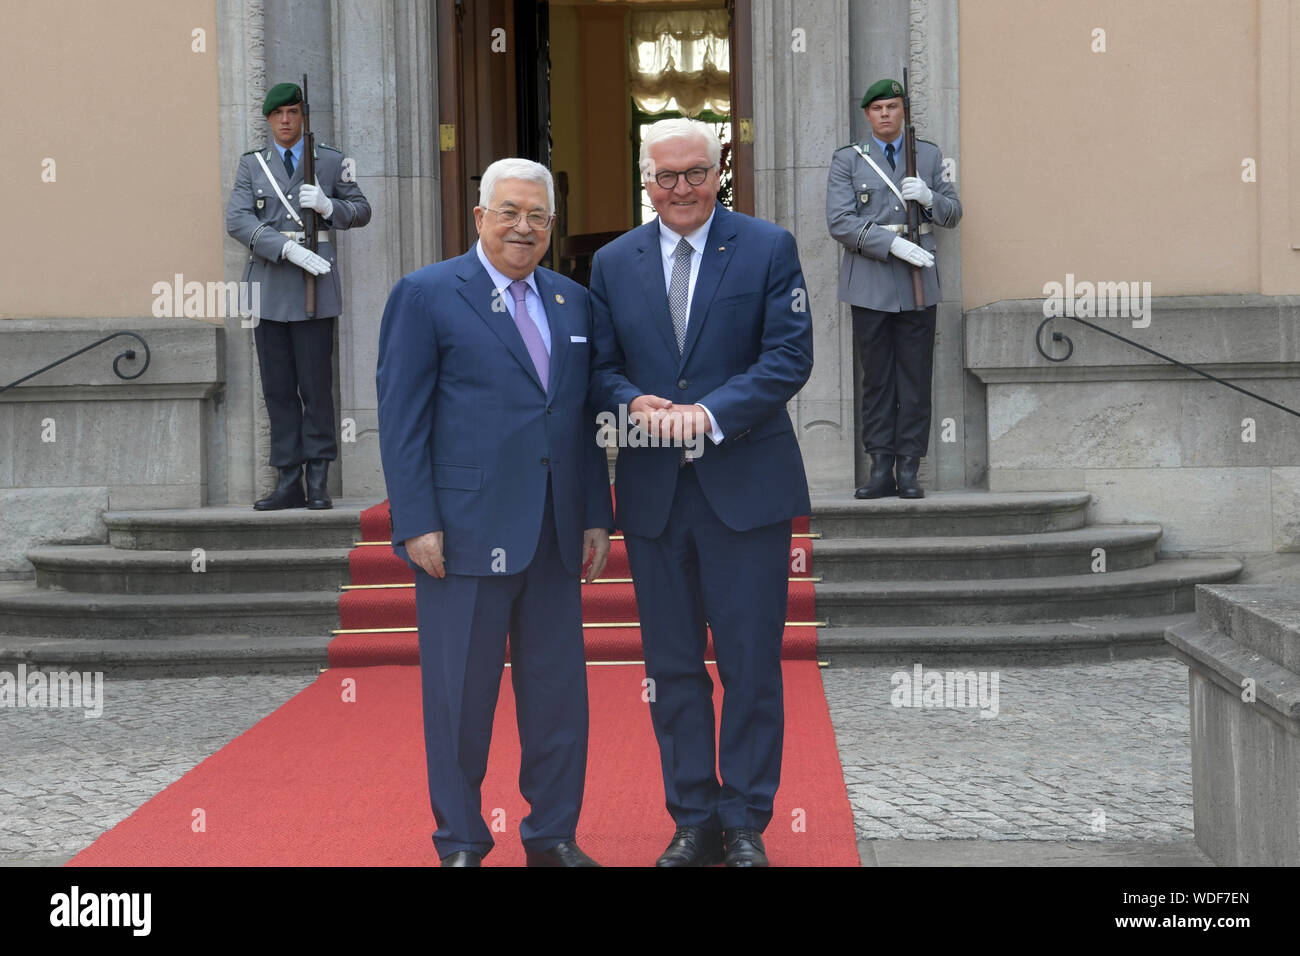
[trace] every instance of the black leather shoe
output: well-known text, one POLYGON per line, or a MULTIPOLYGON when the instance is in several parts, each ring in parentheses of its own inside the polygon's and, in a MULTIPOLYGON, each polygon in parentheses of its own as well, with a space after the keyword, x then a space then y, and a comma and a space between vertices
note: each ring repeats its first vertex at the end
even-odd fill
POLYGON ((471 851, 457 851, 443 858, 440 865, 443 867, 481 867, 481 855, 471 851))
POLYGON ((304 507, 306 501, 302 486, 302 465, 279 467, 279 479, 276 489, 268 496, 255 502, 253 508, 257 511, 279 510, 304 507))
POLYGON ((704 829, 698 826, 684 825, 677 827, 673 839, 656 863, 656 867, 698 867, 713 866, 723 861, 721 832, 704 829))
POLYGON ((543 851, 526 850, 526 866, 531 867, 601 867, 598 863, 581 850, 574 841, 565 841, 543 851))
POLYGON ((307 499, 307 509, 312 510, 326 510, 332 508, 332 502, 327 493, 328 460, 316 459, 307 462, 306 469, 307 499))
POLYGON ((760 830, 755 828, 739 827, 725 830, 723 837, 723 843, 725 854, 725 862, 728 867, 765 867, 769 866, 760 830))
POLYGON ((925 497, 924 491, 919 485, 917 477, 920 459, 919 457, 899 457, 897 463, 897 475, 898 497, 905 499, 920 499, 925 497))
POLYGON ((893 496, 897 493, 894 476, 895 456, 884 454, 872 455, 872 465, 868 483, 855 491, 855 498, 862 499, 872 499, 893 496))

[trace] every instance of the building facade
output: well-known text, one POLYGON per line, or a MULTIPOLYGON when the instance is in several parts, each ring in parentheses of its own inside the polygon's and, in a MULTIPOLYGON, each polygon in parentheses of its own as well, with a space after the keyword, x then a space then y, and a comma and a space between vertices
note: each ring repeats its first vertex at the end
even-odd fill
POLYGON ((338 234, 344 297, 336 352, 341 456, 332 476, 335 495, 382 500, 374 376, 380 317, 390 287, 405 272, 463 251, 477 173, 495 157, 541 150, 568 182, 573 233, 598 234, 623 227, 608 211, 633 205, 626 49, 633 12, 722 9, 729 19, 738 208, 786 226, 799 243, 815 330, 815 370, 792 408, 814 492, 843 495, 861 479, 851 325, 836 296, 839 253, 825 226, 825 184, 833 150, 866 134, 858 99, 872 80, 909 70, 917 134, 941 145, 965 209, 961 226, 938 236, 941 275, 931 451, 922 478, 930 490, 1088 490, 1097 521, 1160 521, 1169 553, 1237 553, 1261 571, 1300 555, 1300 430, 1295 417, 1060 316, 1035 338, 1047 313, 1059 308, 1300 410, 1300 0, 1155 0, 1142 4, 1015 0, 747 0, 675 3, 491 0, 131 0, 111 5, 15 0, 6 9, 18 52, 0 64, 0 93, 11 146, 0 157, 23 227, 6 231, 0 265, 0 386, 115 331, 133 331, 148 341, 149 367, 136 379, 113 373, 113 356, 134 345, 120 372, 138 370, 143 349, 121 337, 0 395, 0 579, 30 577, 25 551, 37 543, 105 540, 104 511, 251 504, 273 481, 252 330, 222 291, 241 276, 247 252, 224 234, 224 210, 239 155, 267 140, 260 104, 269 85, 310 75, 313 129, 350 158, 375 214, 369 228, 338 234))

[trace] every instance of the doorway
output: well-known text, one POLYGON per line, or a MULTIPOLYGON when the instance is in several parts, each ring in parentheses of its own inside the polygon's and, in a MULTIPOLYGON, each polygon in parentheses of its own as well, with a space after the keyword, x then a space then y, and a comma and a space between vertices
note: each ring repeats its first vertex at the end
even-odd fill
POLYGON ((724 144, 722 201, 731 209, 753 214, 753 164, 750 0, 685 0, 649 3, 603 0, 439 0, 438 33, 443 257, 457 256, 472 246, 476 235, 472 211, 478 200, 478 179, 488 163, 506 156, 523 156, 548 166, 555 177, 557 222, 545 265, 585 283, 595 249, 655 215, 643 195, 637 163, 642 130, 657 119, 687 114, 715 126, 724 144))

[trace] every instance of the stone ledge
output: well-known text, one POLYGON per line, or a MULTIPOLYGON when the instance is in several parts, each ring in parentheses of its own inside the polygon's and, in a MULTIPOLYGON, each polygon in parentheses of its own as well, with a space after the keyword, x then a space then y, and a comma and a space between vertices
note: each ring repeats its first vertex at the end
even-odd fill
MULTIPOLYGON (((219 326, 195 319, 135 317, 110 319, 80 318, 16 319, 0 320, 0 384, 7 384, 110 333, 122 331, 139 332, 150 347, 150 366, 141 378, 127 381, 116 377, 112 367, 114 358, 126 348, 140 349, 136 340, 124 337, 106 343, 32 379, 32 387, 44 390, 82 386, 95 386, 93 397, 103 397, 101 387, 126 388, 197 383, 212 384, 224 381, 223 329, 219 326)), ((27 384, 5 394, 9 401, 26 394, 27 384)), ((120 363, 128 374, 138 368, 139 360, 120 363)))
POLYGON ((1175 656, 1204 675, 1218 687, 1240 699, 1244 679, 1254 680, 1255 703, 1251 706, 1296 737, 1300 737, 1300 678, 1263 655, 1251 651, 1235 640, 1201 621, 1168 629, 1166 639, 1174 648, 1175 656))
MULTIPOLYGON (((1300 296, 1212 296, 1154 297, 1151 303, 1151 325, 1144 329, 1134 329, 1130 318, 1091 318, 1087 320, 1189 364, 1222 370, 1230 365, 1232 374, 1240 376, 1239 366, 1251 366, 1251 377, 1260 377, 1275 368, 1274 374, 1295 374, 1291 368, 1300 362, 1300 296)), ((1003 300, 965 312, 965 366, 983 381, 1036 381, 1028 372, 1040 372, 1040 378, 1061 381, 1064 372, 1076 377, 1092 374, 1102 378, 1118 375, 1118 369, 1128 369, 1132 379, 1136 368, 1162 369, 1158 376, 1199 378, 1133 347, 1061 316, 1044 330, 1065 332, 1074 343, 1074 352, 1067 363, 1051 363, 1037 352, 1034 335, 1043 317, 1043 299, 1003 300), (1015 369, 1022 373, 1020 378, 1009 377, 1015 369)))

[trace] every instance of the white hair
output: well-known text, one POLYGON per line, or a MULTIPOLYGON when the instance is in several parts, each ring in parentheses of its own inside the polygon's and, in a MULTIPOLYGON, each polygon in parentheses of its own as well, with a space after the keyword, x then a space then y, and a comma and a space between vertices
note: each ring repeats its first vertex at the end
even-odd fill
POLYGON ((551 173, 545 166, 530 160, 512 157, 498 160, 489 165, 483 174, 480 183, 479 206, 490 209, 496 184, 502 180, 523 180, 545 185, 547 194, 548 212, 554 212, 555 206, 553 178, 551 173))
POLYGON ((720 161, 721 145, 717 135, 712 127, 700 121, 686 118, 673 118, 657 121, 647 130, 642 140, 640 151, 639 164, 644 182, 653 180, 655 172, 654 163, 650 156, 651 145, 668 140, 679 139, 702 138, 705 142, 709 162, 716 167, 720 161))

